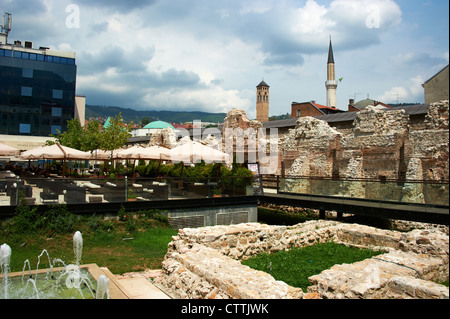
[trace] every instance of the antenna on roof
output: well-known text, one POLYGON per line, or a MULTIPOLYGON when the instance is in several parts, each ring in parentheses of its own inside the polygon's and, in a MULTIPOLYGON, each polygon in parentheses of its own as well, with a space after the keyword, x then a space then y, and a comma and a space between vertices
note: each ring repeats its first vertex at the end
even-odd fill
POLYGON ((4 34, 5 38, 5 45, 7 42, 7 38, 9 31, 11 31, 12 22, 12 18, 10 13, 6 13, 6 11, 2 18, 2 23, 0 26, 0 32, 4 34))

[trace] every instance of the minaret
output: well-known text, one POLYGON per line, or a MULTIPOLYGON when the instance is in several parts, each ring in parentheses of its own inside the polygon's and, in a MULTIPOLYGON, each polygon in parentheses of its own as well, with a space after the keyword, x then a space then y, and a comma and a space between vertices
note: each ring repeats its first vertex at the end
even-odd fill
POLYGON ((262 122, 267 122, 269 119, 269 85, 263 81, 257 86, 257 98, 256 105, 257 121, 262 122))
POLYGON ((329 52, 328 56, 327 71, 327 80, 325 84, 326 86, 326 96, 327 94, 326 101, 326 105, 329 107, 336 107, 336 91, 338 83, 335 79, 335 67, 334 58, 331 40, 331 35, 330 37, 329 52))

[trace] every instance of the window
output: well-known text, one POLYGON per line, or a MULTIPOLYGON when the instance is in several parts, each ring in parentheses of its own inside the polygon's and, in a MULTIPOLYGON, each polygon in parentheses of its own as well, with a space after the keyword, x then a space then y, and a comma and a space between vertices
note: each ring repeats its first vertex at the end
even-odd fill
POLYGON ((60 134, 61 132, 61 126, 53 125, 51 127, 51 134, 56 135, 56 134, 60 134))
POLYGON ((61 117, 62 115, 62 108, 54 107, 52 109, 52 116, 55 117, 61 117))
POLYGON ((29 124, 20 124, 19 127, 19 133, 22 133, 26 134, 31 132, 31 125, 29 124))
POLYGON ((22 71, 22 76, 26 78, 33 78, 33 69, 31 69, 23 68, 22 71))
POLYGON ((22 57, 22 53, 19 51, 13 51, 13 57, 16 58, 21 58, 22 57))
POLYGON ((39 54, 35 55, 37 56, 37 61, 44 61, 44 55, 39 54))
POLYGON ((297 110, 297 118, 301 117, 301 110, 297 110))
POLYGON ((5 48, 4 53, 4 55, 7 57, 12 57, 12 51, 10 50, 6 50, 5 48))
POLYGON ((63 91, 61 90, 53 89, 52 98, 57 99, 62 99, 63 97, 63 91))
POLYGON ((32 87, 28 87, 22 86, 21 89, 21 95, 24 96, 32 96, 32 87))

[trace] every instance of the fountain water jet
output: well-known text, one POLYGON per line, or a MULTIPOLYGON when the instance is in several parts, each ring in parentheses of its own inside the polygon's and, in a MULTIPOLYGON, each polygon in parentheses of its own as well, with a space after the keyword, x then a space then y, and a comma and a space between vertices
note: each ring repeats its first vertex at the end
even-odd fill
POLYGON ((96 299, 104 299, 105 295, 106 295, 107 299, 109 299, 109 279, 104 276, 105 275, 100 275, 97 281, 96 299))
MULTIPOLYGON (((78 230, 74 235, 73 240, 75 259, 76 263, 67 265, 60 259, 55 258, 52 265, 48 252, 44 249, 38 257, 38 261, 36 269, 36 275, 33 280, 29 259, 24 262, 24 266, 22 272, 22 283, 23 284, 26 266, 28 265, 29 273, 29 278, 26 283, 25 288, 20 288, 23 293, 22 298, 26 298, 25 293, 30 282, 34 289, 35 298, 39 299, 42 292, 38 290, 37 279, 41 257, 46 253, 50 265, 49 269, 51 276, 51 281, 47 277, 40 280, 46 280, 51 284, 46 284, 45 290, 49 290, 52 292, 61 288, 60 282, 65 276, 65 287, 67 291, 72 289, 76 289, 76 294, 80 293, 81 297, 85 299, 81 288, 86 287, 93 298, 99 297, 103 299, 105 295, 109 300, 109 280, 104 275, 100 275, 97 284, 97 291, 95 290, 90 278, 89 274, 81 270, 80 264, 82 253, 83 240, 81 234, 78 230), (53 274, 53 265, 58 262, 64 265, 57 279, 53 274)), ((4 298, 10 297, 9 290, 11 289, 8 276, 11 253, 11 249, 6 243, 0 247, 0 262, 1 270, 4 274, 4 298)), ((18 291, 11 290, 17 293, 18 291)))
POLYGON ((78 230, 74 235, 73 238, 73 242, 74 252, 76 260, 76 265, 79 266, 79 263, 81 259, 83 246, 83 239, 81 234, 78 230))
POLYGON ((1 269, 4 273, 4 279, 5 283, 4 284, 5 294, 4 296, 6 300, 8 297, 8 273, 10 261, 11 253, 11 248, 7 244, 3 244, 0 248, 0 263, 1 269))

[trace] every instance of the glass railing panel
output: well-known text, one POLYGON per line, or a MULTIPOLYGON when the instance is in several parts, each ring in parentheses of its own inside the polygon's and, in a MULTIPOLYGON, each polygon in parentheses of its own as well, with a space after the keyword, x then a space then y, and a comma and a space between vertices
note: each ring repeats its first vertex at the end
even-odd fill
MULTIPOLYGON (((28 205, 41 204, 70 204, 137 201, 169 200, 184 199, 243 196, 253 195, 253 188, 241 178, 192 178, 188 177, 178 178, 169 177, 151 178, 73 178, 49 177, 45 178, 27 177, 21 178, 9 177, 0 179, 0 206, 16 205, 21 201, 28 205)), ((387 181, 355 179, 326 179, 303 177, 278 177, 278 192, 284 194, 296 194, 300 195, 365 199, 378 201, 438 205, 449 206, 449 182, 419 181, 387 181)))
POLYGON ((438 205, 449 205, 449 183, 425 181, 387 181, 354 179, 340 180, 300 177, 288 177, 286 178, 279 178, 279 186, 278 190, 280 193, 318 196, 363 199, 375 201, 438 205))

